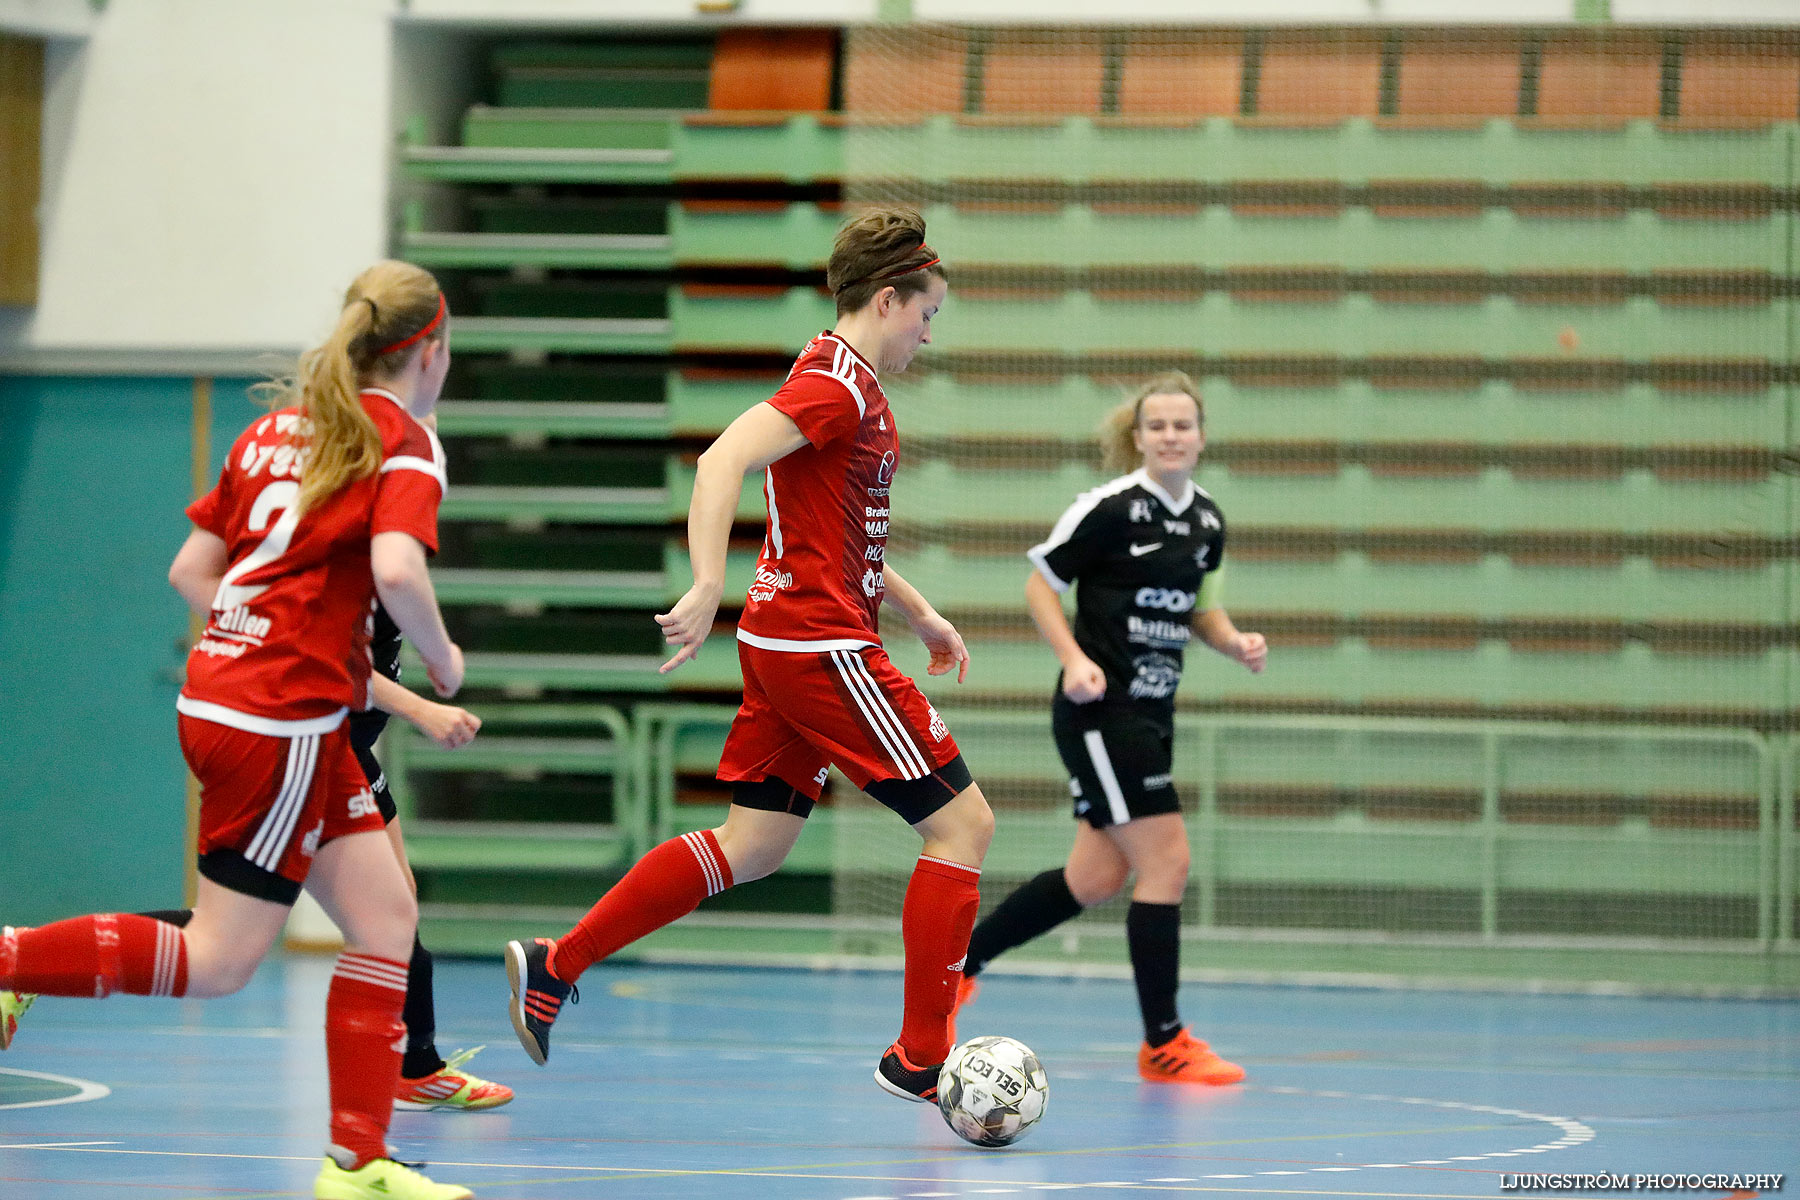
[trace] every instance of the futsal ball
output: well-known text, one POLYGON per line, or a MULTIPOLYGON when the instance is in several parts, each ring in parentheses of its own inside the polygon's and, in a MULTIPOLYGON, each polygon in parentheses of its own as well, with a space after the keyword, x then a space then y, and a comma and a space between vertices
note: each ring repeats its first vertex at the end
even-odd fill
POLYGON ((1005 1146, 1019 1139, 1042 1117, 1047 1103, 1048 1078, 1036 1055, 1021 1042, 1002 1036, 975 1037, 953 1048, 939 1074, 938 1106, 949 1127, 960 1137, 977 1146, 993 1148, 1005 1146))

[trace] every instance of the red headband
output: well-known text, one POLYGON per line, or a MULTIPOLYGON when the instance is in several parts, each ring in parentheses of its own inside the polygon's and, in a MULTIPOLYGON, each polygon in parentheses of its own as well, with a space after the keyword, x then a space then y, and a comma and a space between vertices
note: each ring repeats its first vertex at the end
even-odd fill
POLYGON ((878 281, 902 276, 926 269, 939 264, 941 260, 927 245, 921 243, 920 250, 933 256, 927 261, 915 266, 899 268, 880 275, 873 276, 872 280, 878 281))
POLYGON ((379 358, 406 348, 432 333, 444 319, 446 312, 446 305, 444 296, 441 291, 438 296, 437 308, 435 314, 425 326, 410 336, 376 351, 374 357, 379 358))

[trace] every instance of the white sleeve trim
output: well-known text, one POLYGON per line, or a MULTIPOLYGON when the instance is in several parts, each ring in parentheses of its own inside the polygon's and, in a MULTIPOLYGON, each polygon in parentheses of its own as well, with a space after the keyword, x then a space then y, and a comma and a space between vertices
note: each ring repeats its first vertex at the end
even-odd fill
POLYGON ((1073 584, 1063 580, 1049 567, 1047 560, 1047 552, 1042 545, 1027 551, 1027 556, 1052 589, 1059 594, 1065 594, 1073 584))
POLYGON ((384 461, 379 472, 383 474, 396 470, 413 470, 429 475, 438 483, 441 492, 447 490, 447 482, 444 470, 440 464, 413 456, 395 456, 384 461))
POLYGON ((1046 579, 1059 594, 1067 591, 1072 584, 1061 580, 1047 564, 1047 556, 1070 540, 1082 521, 1105 499, 1139 484, 1140 480, 1134 474, 1120 477, 1079 495, 1058 520, 1045 540, 1027 552, 1027 557, 1035 564, 1046 579))
POLYGON ((800 374, 823 376, 840 382, 847 390, 857 406, 859 421, 866 415, 866 401, 854 378, 856 367, 855 359, 846 344, 837 342, 831 369, 808 368, 800 374))

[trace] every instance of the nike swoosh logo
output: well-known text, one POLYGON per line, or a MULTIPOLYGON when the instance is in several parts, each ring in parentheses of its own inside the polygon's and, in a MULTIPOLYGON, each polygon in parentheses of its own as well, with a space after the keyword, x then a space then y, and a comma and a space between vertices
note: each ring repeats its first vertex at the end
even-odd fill
POLYGON ((1129 547, 1129 553, 1135 557, 1141 556, 1160 548, 1163 543, 1154 543, 1145 545, 1131 544, 1129 547))

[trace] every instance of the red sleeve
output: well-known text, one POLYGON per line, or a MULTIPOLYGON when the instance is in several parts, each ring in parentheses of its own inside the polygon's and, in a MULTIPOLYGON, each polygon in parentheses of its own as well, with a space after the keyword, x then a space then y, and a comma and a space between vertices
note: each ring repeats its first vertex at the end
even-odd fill
POLYGON ((802 371, 791 376, 768 402, 791 419, 814 447, 821 447, 831 440, 853 433, 861 423, 864 405, 862 400, 842 378, 822 372, 802 371))
POLYGON ((191 503, 185 510, 187 516, 195 526, 215 535, 223 541, 229 541, 229 531, 226 527, 224 492, 226 484, 226 473, 222 471, 220 481, 207 494, 191 503))
POLYGON ((428 553, 435 554, 438 548, 437 513, 445 485, 446 458, 435 436, 409 418, 384 431, 384 452, 370 524, 371 536, 385 532, 402 532, 411 535, 424 545, 428 553))
POLYGON ((442 492, 436 476, 417 469, 403 467, 384 471, 379 480, 370 526, 371 536, 385 532, 403 532, 411 535, 424 545, 428 553, 434 554, 438 551, 437 514, 442 492))

